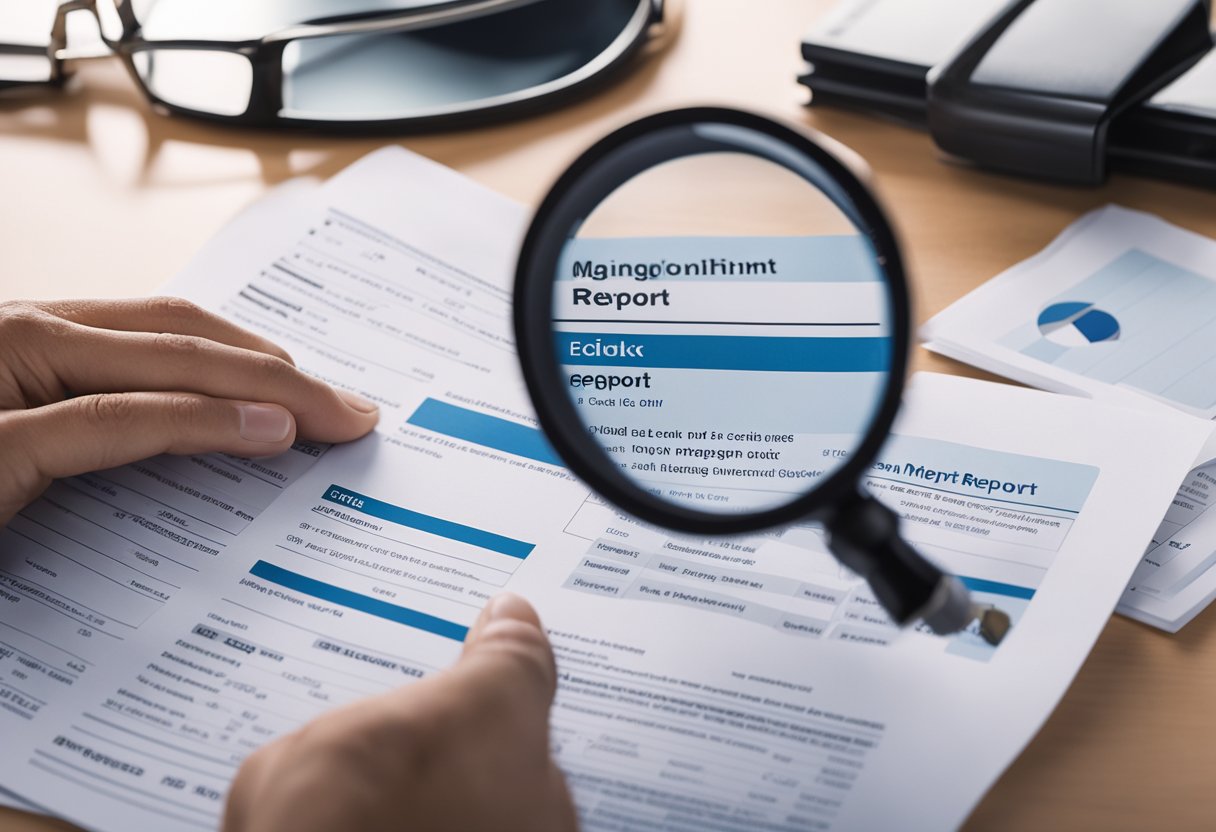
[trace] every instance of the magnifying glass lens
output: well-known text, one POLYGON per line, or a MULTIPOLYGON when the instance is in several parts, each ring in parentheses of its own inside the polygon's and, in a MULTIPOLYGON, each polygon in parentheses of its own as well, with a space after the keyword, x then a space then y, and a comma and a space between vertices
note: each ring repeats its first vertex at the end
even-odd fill
POLYGON ((558 261, 552 298, 552 329, 562 384, 588 434, 628 481, 665 503, 714 514, 756 513, 781 508, 810 494, 862 446, 887 394, 894 353, 891 292, 870 237, 848 216, 846 199, 786 166, 752 153, 719 151, 674 158, 643 170, 610 192, 569 235, 558 261))
POLYGON ((515 333, 525 379, 545 433, 572 471, 619 509, 661 527, 696 535, 744 534, 809 520, 822 524, 827 546, 843 566, 866 581, 880 605, 901 625, 920 620, 936 633, 953 633, 985 615, 993 642, 1003 637, 998 611, 977 610, 962 583, 923 557, 901 537, 897 513, 871 496, 860 483, 892 427, 902 387, 911 314, 895 234, 843 148, 756 115, 722 108, 693 108, 653 115, 611 133, 579 157, 557 181, 538 209, 521 247, 515 290, 515 333))

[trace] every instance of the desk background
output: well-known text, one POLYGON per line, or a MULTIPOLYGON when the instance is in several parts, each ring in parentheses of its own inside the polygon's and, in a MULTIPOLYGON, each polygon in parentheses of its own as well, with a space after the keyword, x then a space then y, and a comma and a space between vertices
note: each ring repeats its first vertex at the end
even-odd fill
MULTIPOLYGON (((643 113, 690 104, 721 103, 749 107, 824 131, 866 156, 905 243, 921 321, 995 274, 1038 251, 1079 214, 1110 201, 1157 213, 1172 222, 1216 238, 1216 193, 1138 178, 1117 177, 1102 189, 1072 189, 1014 180, 944 163, 927 137, 917 131, 840 111, 805 109, 806 90, 793 81, 801 66, 798 39, 833 0, 686 0, 682 24, 666 49, 642 62, 622 81, 556 113, 488 129, 404 138, 400 142, 526 204, 535 204, 568 160, 609 129, 643 113)), ((0 100, 0 298, 147 295, 178 270, 236 211, 279 182, 296 175, 328 176, 387 140, 341 139, 225 129, 150 113, 119 65, 110 60, 85 66, 71 90, 29 103, 0 100)), ((980 805, 967 826, 973 830, 1216 829, 1216 610, 1208 610, 1175 637, 1114 617, 1063 702, 1039 735, 980 805)), ((0 810, 0 831, 69 829, 63 825, 0 810)), ((917 350, 914 368, 977 376, 983 374, 917 350)))

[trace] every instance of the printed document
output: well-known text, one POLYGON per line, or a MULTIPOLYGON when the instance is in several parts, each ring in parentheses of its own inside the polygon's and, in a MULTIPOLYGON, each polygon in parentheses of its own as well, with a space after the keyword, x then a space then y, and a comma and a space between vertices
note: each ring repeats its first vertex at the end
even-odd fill
POLYGON ((1086 656, 1209 431, 1207 423, 1164 409, 1135 409, 936 375, 916 378, 896 433, 867 476, 867 487, 903 515, 907 538, 964 579, 978 599, 1010 611, 1014 630, 996 649, 970 631, 948 639, 891 626, 863 584, 837 566, 810 525, 747 539, 680 538, 638 524, 605 505, 564 470, 535 425, 518 378, 507 319, 510 272, 524 216, 518 207, 425 160, 392 148, 369 157, 321 188, 297 188, 239 219, 202 253, 174 288, 285 344, 307 370, 382 403, 384 418, 374 435, 342 447, 303 446, 268 464, 213 457, 156 460, 70 484, 58 500, 71 524, 50 523, 41 504, 29 515, 74 539, 24 529, 89 564, 129 562, 147 571, 178 560, 195 567, 150 608, 105 595, 115 581, 67 567, 32 546, 7 565, 39 563, 65 577, 34 570, 15 577, 0 622, 30 639, 2 677, 39 706, 9 709, 0 785, 85 826, 103 830, 216 828, 230 778, 251 750, 329 709, 450 665, 484 601, 506 587, 538 606, 558 654, 560 684, 553 715, 554 747, 587 829, 935 829, 956 827, 1047 718, 1086 656), (126 614, 111 638, 74 638, 33 616, 88 614, 91 629, 126 614), (66 682, 33 671, 69 651, 88 663, 66 682), (1127 446, 1127 435, 1152 435, 1160 441, 1127 446))
MULTIPOLYGON (((1185 231, 1148 214, 1111 206, 1084 216, 1040 254, 995 278, 932 319, 923 330, 927 348, 1037 387, 1135 406, 1165 406, 1212 420, 1216 413, 1216 290, 1216 241, 1185 231)), ((1119 606, 1119 612, 1173 632, 1182 627, 1216 596, 1216 515, 1207 516, 1216 467, 1216 448, 1201 453, 1198 464, 1183 483, 1119 606)))

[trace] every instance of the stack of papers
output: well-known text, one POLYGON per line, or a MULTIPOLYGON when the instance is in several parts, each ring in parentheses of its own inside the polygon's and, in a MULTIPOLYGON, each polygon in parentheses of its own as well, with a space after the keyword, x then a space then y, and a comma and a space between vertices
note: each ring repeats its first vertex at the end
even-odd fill
MULTIPOLYGON (((1112 206, 1085 215, 1041 253, 992 280, 930 320, 922 332, 931 350, 1037 387, 1130 406, 1170 408, 1210 420, 1216 412, 1216 242, 1167 223, 1151 215, 1112 206)), ((1216 512, 1208 512, 1216 496, 1216 446, 1206 447, 1182 485, 1117 608, 1126 615, 1170 631, 1178 631, 1216 596, 1216 512)), ((1127 435, 1128 444, 1158 442, 1161 436, 1127 435)))
POLYGON ((305 370, 382 403, 383 419, 375 434, 342 448, 300 443, 282 458, 252 462, 224 456, 163 457, 58 483, 0 536, 7 557, 0 578, 0 727, 5 737, 0 784, 34 804, 95 830, 213 830, 233 775, 250 751, 327 710, 440 670, 452 662, 485 600, 506 587, 537 605, 558 653, 560 683, 552 718, 556 757, 571 786, 585 829, 770 830, 954 828, 1042 725, 1089 652, 1207 434, 1207 424, 1167 409, 1141 410, 937 375, 916 378, 895 435, 868 476, 867 486, 904 516, 907 537, 1014 618, 1011 634, 995 649, 971 631, 947 639, 891 626, 863 583, 836 565, 813 527, 746 539, 676 537, 621 516, 565 471, 538 431, 519 379, 507 316, 515 248, 527 217, 519 207, 422 158, 392 148, 370 156, 323 186, 297 183, 243 214, 206 249, 171 288, 286 346, 305 370), (1016 482, 1017 497, 979 485, 1016 482))

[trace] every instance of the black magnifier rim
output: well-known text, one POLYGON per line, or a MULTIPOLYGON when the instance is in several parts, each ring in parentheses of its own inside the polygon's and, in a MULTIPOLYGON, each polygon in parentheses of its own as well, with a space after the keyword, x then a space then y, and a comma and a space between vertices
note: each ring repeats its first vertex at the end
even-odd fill
POLYGON ((619 128, 584 152, 559 178, 537 210, 521 247, 514 290, 514 330, 524 378, 540 423, 555 450, 575 475, 619 508, 651 524, 690 534, 721 535, 744 534, 805 519, 823 519, 834 507, 857 493, 858 483, 886 440, 900 405, 909 355, 911 318, 909 290, 895 234, 876 198, 849 164, 810 135, 754 113, 731 108, 695 107, 655 114, 619 128), (553 339, 552 314, 556 267, 568 238, 610 193, 636 175, 663 162, 710 152, 741 152, 779 164, 821 190, 870 239, 888 284, 891 319, 892 355, 886 388, 865 437, 851 456, 807 494, 784 505, 758 512, 715 514, 664 501, 632 482, 584 427, 584 423, 565 387, 553 339), (782 159, 759 151, 757 146, 696 135, 691 127, 735 127, 763 138, 771 148, 774 139, 785 152, 782 159), (791 159, 805 165, 800 171, 791 159))

